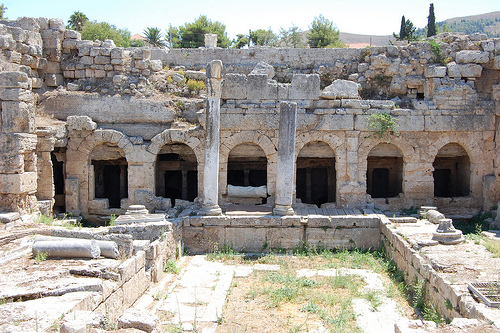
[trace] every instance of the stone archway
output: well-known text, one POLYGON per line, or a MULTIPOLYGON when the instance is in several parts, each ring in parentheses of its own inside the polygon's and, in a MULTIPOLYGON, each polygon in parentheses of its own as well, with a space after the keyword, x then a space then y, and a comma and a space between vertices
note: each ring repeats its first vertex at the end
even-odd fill
POLYGON ((228 154, 227 167, 227 184, 235 186, 250 186, 255 187, 267 185, 267 159, 265 153, 261 147, 253 143, 242 143, 235 146, 228 154))
POLYGON ((324 203, 336 201, 336 181, 335 158, 335 154, 333 150, 327 143, 320 141, 312 141, 304 145, 297 155, 296 166, 296 196, 302 203, 315 204, 319 207, 324 203))
POLYGON ((448 143, 441 148, 437 153, 433 163, 434 195, 436 197, 455 197, 468 196, 470 192, 470 183, 471 165, 469 156, 463 147, 457 143, 448 143))
POLYGON ((367 193, 373 198, 383 198, 396 197, 402 192, 403 176, 403 154, 397 146, 389 143, 380 143, 371 149, 367 157, 367 171, 366 175, 367 183, 367 193))
MULTIPOLYGON (((275 183, 274 185, 277 153, 277 149, 274 143, 266 136, 252 131, 246 132, 239 132, 222 139, 220 149, 220 165, 219 188, 219 194, 224 196, 228 194, 228 189, 227 184, 231 184, 228 178, 228 170, 230 154, 233 156, 231 158, 234 162, 237 158, 237 155, 242 155, 242 151, 249 147, 254 153, 254 159, 258 157, 261 161, 264 156, 266 163, 265 171, 266 177, 266 188, 268 195, 273 196, 275 189, 275 183), (232 150, 238 146, 237 150, 232 150)), ((263 175, 263 169, 262 164, 258 167, 261 171, 253 173, 259 174, 258 178, 262 181, 263 175)), ((218 199, 226 199, 221 197, 218 199)))
POLYGON ((128 198, 128 165, 125 154, 121 148, 115 145, 107 143, 103 143, 94 147, 89 155, 90 165, 93 171, 90 175, 93 175, 93 195, 95 199, 108 199, 108 208, 121 208, 121 199, 128 198))
POLYGON ((178 142, 171 142, 161 147, 157 154, 155 174, 155 182, 156 196, 170 198, 172 206, 175 206, 175 200, 178 199, 192 201, 198 196, 198 182, 197 159, 193 150, 186 144, 178 142))

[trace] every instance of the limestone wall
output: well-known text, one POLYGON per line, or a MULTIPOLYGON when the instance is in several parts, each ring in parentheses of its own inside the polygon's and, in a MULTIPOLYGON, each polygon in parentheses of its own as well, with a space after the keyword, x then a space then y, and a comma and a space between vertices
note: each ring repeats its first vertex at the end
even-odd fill
POLYGON ((271 251, 291 251, 302 248, 321 249, 349 249, 353 248, 374 249, 381 247, 379 220, 376 216, 360 216, 310 216, 306 220, 299 217, 238 217, 234 216, 216 217, 184 217, 182 226, 183 232, 183 242, 186 249, 191 253, 204 253, 216 251, 228 246, 236 251, 255 253, 267 253, 271 251))
MULTIPOLYGON (((432 305, 437 312, 445 318, 451 319, 456 318, 474 318, 484 321, 494 322, 497 326, 498 318, 494 308, 488 308, 484 303, 475 301, 467 287, 467 283, 491 281, 494 274, 497 259, 481 245, 477 245, 470 241, 466 244, 456 245, 441 245, 426 247, 397 228, 404 224, 392 223, 385 215, 379 215, 381 222, 380 226, 383 237, 383 245, 388 255, 395 263, 398 269, 404 272, 404 281, 413 288, 418 285, 422 286, 425 294, 424 299, 427 305, 432 305), (454 261, 458 264, 449 264, 454 261)), ((416 230, 410 234, 420 234, 424 245, 429 238, 419 227, 411 226, 408 228, 416 230)))
MULTIPOLYGON (((178 233, 172 229, 172 225, 168 222, 154 222, 147 225, 124 225, 97 229, 79 230, 57 229, 53 230, 53 236, 89 239, 111 239, 117 242, 121 256, 121 260, 107 268, 107 275, 103 274, 97 276, 103 278, 98 282, 102 285, 98 296, 91 302, 82 302, 82 310, 95 311, 106 315, 112 324, 123 312, 134 304, 144 293, 152 283, 158 283, 163 277, 165 264, 168 259, 175 259, 177 253, 176 246, 180 241, 178 233)), ((83 271, 76 270, 71 274, 84 276, 90 274, 83 271)))
POLYGON ((315 142, 324 142, 332 149, 335 162, 334 202, 339 207, 363 207, 368 201, 385 210, 427 204, 435 204, 456 215, 466 206, 469 213, 491 208, 500 198, 498 172, 496 132, 500 101, 500 39, 488 39, 483 35, 464 35, 442 34, 433 39, 439 46, 438 50, 427 42, 418 42, 405 46, 390 46, 361 49, 300 49, 254 48, 242 50, 212 48, 178 49, 116 48, 111 41, 99 42, 83 41, 77 32, 65 29, 62 20, 41 18, 21 18, 15 21, 0 21, 0 66, 8 81, 1 92, 2 106, 2 159, 16 165, 4 165, 0 172, 3 178, 2 210, 36 211, 35 195, 48 206, 54 201, 51 154, 57 147, 64 156, 65 197, 67 210, 77 214, 119 214, 131 203, 145 204, 151 209, 163 209, 166 204, 156 190, 156 162, 166 144, 183 143, 190 147, 196 156, 198 197, 202 197, 205 120, 203 99, 174 103, 167 99, 137 94, 135 88, 147 85, 150 77, 169 64, 199 69, 215 58, 224 63, 224 81, 222 90, 219 181, 219 200, 223 203, 233 200, 227 196, 228 158, 233 148, 242 143, 255 145, 263 149, 266 159, 268 203, 274 204, 279 100, 289 100, 298 103, 296 157, 301 149, 315 142), (390 137, 390 145, 403 162, 401 191, 396 197, 372 198, 367 195, 367 159, 387 140, 375 138, 367 127, 368 117, 374 113, 388 113, 397 121, 399 134, 390 137), (458 144, 470 159, 467 196, 434 197, 433 163, 440 150, 448 144, 458 144), (95 197, 92 153, 107 145, 125 159, 127 187, 118 207, 110 209, 108 201, 95 197), (336 79, 346 79, 360 88, 359 93, 332 93, 326 86, 336 79), (62 125, 56 130, 34 122, 34 111, 68 123, 68 131, 62 125), (34 153, 35 130, 39 128, 37 157, 34 153), (68 122, 73 116, 81 117, 82 122, 68 122), (34 103, 35 97, 40 99, 35 111, 34 103), (179 118, 190 124, 178 125, 179 118), (269 63, 254 70, 263 61, 269 63), (66 87, 51 91, 56 86, 66 87))

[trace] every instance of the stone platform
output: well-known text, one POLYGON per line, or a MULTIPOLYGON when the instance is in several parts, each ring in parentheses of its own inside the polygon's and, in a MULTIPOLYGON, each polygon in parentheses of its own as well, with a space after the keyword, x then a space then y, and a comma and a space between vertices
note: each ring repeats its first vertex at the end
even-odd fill
POLYGON ((182 221, 183 239, 185 248, 191 253, 195 254, 212 252, 228 247, 241 252, 251 252, 292 251, 301 247, 312 248, 343 249, 357 248, 368 249, 381 247, 380 220, 377 215, 309 215, 281 216, 264 215, 260 212, 249 212, 242 214, 240 210, 240 214, 231 214, 219 216, 195 216, 184 217, 182 221))

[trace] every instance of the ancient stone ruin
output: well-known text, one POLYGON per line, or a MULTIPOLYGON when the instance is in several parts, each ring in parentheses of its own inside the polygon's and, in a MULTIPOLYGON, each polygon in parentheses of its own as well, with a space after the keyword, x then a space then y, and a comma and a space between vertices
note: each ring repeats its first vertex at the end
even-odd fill
MULTIPOLYGON (((81 275, 95 274, 115 281, 100 303, 86 299, 87 309, 107 311, 122 300, 121 313, 136 300, 152 281, 159 282, 165 259, 175 257, 181 242, 194 253, 203 253, 229 242, 237 249, 259 252, 269 247, 292 249, 302 245, 332 248, 389 248, 397 263, 419 278, 434 277, 435 298, 450 317, 467 316, 487 320, 488 314, 461 309, 462 302, 434 269, 412 247, 462 243, 463 239, 446 217, 467 217, 492 208, 500 199, 500 170, 497 123, 500 112, 500 39, 489 39, 484 35, 441 34, 428 41, 361 49, 298 49, 276 48, 223 49, 215 47, 214 36, 206 36, 207 47, 196 49, 120 48, 111 41, 82 41, 79 33, 65 28, 62 19, 20 18, 14 21, 0 21, 0 99, 1 103, 0 164, 0 220, 6 227, 40 214, 81 216, 98 226, 118 215, 117 224, 103 231, 65 232, 51 236, 80 238, 90 252, 97 246, 90 239, 117 242, 118 250, 127 260, 120 266, 74 268, 81 275), (376 215, 374 210, 395 211, 411 207, 439 206, 441 229, 431 226, 437 240, 418 240, 409 245, 387 225, 409 223, 376 215), (256 207, 265 213, 261 218, 226 214, 228 207, 256 207), (398 125, 377 133, 370 124, 378 118, 398 125), (188 79, 205 81, 201 94, 188 87, 188 79), (452 294, 453 309, 447 309, 442 293, 452 294)), ((49 239, 48 251, 57 252, 62 243, 49 239)))

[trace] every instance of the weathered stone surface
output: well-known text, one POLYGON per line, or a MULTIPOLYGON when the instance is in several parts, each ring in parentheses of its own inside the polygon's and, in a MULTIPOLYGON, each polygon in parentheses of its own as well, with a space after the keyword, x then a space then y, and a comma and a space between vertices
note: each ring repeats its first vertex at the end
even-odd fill
MULTIPOLYGON (((188 78, 196 80, 206 80, 206 73, 201 71, 188 70, 185 72, 185 76, 188 78)), ((159 60, 154 60, 156 61, 160 61, 161 64, 161 61, 159 60)))
POLYGON ((93 122, 91 118, 87 116, 68 116, 67 118, 67 122, 68 130, 79 131, 91 131, 96 129, 98 125, 94 122, 93 122))
POLYGON ((127 309, 123 314, 118 320, 118 328, 135 328, 150 333, 155 329, 159 321, 157 315, 152 315, 148 312, 144 310, 132 309, 127 309))
POLYGON ((278 90, 276 81, 268 80, 267 75, 256 75, 252 74, 247 76, 247 99, 277 99, 278 90))
POLYGON ((447 68, 445 66, 441 66, 431 65, 430 66, 426 66, 424 72, 425 77, 445 77, 447 68))
POLYGON ((0 223, 8 223, 13 222, 20 219, 20 214, 17 212, 12 212, 8 213, 0 213, 0 223))
POLYGON ((65 30, 65 25, 63 20, 62 19, 52 18, 50 19, 49 20, 49 28, 53 30, 57 30, 61 32, 64 32, 65 30))
POLYGON ((222 99, 247 99, 247 75, 241 74, 227 73, 224 78, 222 89, 222 99))
MULTIPOLYGON (((59 96, 55 95, 47 98, 40 104, 44 105, 46 112, 49 112, 59 119, 65 119, 70 116, 75 115, 86 115, 90 117, 95 121, 101 123, 110 123, 119 121, 126 124, 149 123, 169 123, 175 119, 175 110, 165 105, 163 100, 158 101, 143 99, 126 100, 120 97, 110 96, 101 96, 98 94, 86 94, 74 95, 69 98, 63 94, 59 96), (137 114, 136 110, 142 110, 137 114)), ((120 77, 124 79, 127 77, 120 77)))
POLYGON ((489 52, 476 51, 470 50, 463 50, 456 53, 456 62, 460 64, 464 64, 475 63, 480 64, 487 63, 489 60, 489 52))
POLYGON ((46 74, 44 78, 45 78, 45 84, 50 87, 56 87, 63 84, 64 83, 64 79, 62 75, 60 74, 46 74))
POLYGON ((272 79, 275 75, 274 67, 262 61, 260 61, 255 67, 250 74, 253 75, 266 75, 268 79, 272 79))
POLYGON ((20 72, 0 72, 0 88, 20 88, 27 89, 28 87, 28 77, 26 73, 20 72))
POLYGON ((30 103, 32 103, 34 99, 33 93, 30 91, 25 89, 19 88, 7 88, 1 89, 0 87, 0 99, 4 101, 20 101, 30 103))
POLYGON ((473 78, 476 77, 480 77, 482 72, 482 66, 474 64, 469 64, 465 65, 458 65, 462 77, 469 77, 473 78))
POLYGON ((320 78, 318 74, 293 74, 292 80, 289 92, 289 99, 292 100, 306 99, 315 100, 319 99, 320 91, 320 78))
POLYGON ((37 184, 37 176, 36 172, 24 172, 26 173, 14 174, 0 174, 0 194, 10 194, 12 195, 17 194, 21 194, 29 192, 35 192, 37 184))
POLYGON ((204 37, 205 43, 205 47, 208 48, 215 48, 217 45, 217 34, 205 34, 204 37))
POLYGON ((461 78, 462 76, 459 65, 458 66, 456 62, 451 62, 447 64, 447 72, 449 77, 456 78, 461 78))
POLYGON ((335 80, 332 84, 326 87, 321 93, 320 98, 325 99, 342 99, 346 98, 351 99, 355 99, 360 98, 359 93, 360 85, 354 82, 345 80, 335 80))
POLYGON ((500 101, 500 84, 497 84, 492 86, 492 96, 493 100, 498 101, 500 101))
POLYGON ((5 101, 1 102, 2 107, 1 112, 2 117, 1 128, 4 133, 24 132, 25 133, 34 133, 35 129, 35 120, 34 109, 33 105, 20 101, 5 101))
POLYGON ((500 55, 499 55, 495 57, 494 60, 494 69, 500 69, 500 55))

